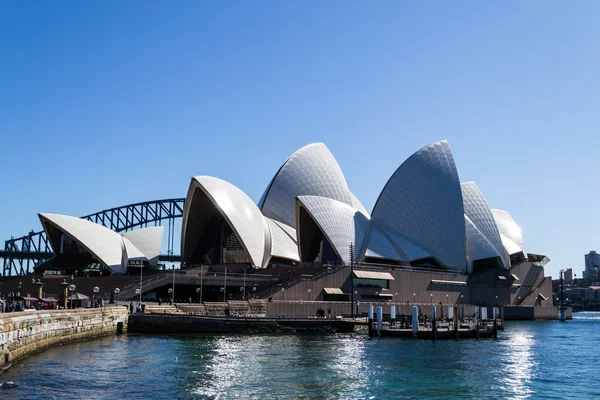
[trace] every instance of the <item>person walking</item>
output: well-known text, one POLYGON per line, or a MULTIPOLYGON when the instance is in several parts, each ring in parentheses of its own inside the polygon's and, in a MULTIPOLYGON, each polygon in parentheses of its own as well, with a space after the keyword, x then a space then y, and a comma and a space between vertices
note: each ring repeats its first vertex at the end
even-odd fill
POLYGON ((133 315, 134 306, 132 301, 129 306, 130 315, 133 315))

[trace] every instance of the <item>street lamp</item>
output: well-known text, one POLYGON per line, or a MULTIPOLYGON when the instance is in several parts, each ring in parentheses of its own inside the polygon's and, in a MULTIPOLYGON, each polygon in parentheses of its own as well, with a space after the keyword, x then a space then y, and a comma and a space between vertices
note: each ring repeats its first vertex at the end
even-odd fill
MULTIPOLYGON (((71 294, 70 296, 72 297, 74 292, 75 292, 76 288, 77 287, 73 284, 72 283, 69 287, 69 290, 71 294)), ((71 307, 69 308, 73 309, 74 308, 73 305, 73 300, 71 297, 71 307)))
POLYGON ((446 294, 446 304, 449 304, 449 294, 446 294))
POLYGON ((224 289, 225 291, 224 287, 221 287, 220 290, 222 294, 223 292, 223 302, 225 302, 225 299, 224 292, 225 294, 224 289))
POLYGON ((169 296, 171 299, 171 304, 173 304, 174 303, 173 290, 174 289, 170 288, 168 290, 169 296))
POLYGON ((433 293, 430 294, 430 300, 432 304, 433 302, 433 293))
POLYGON ((136 295, 139 295, 140 299, 139 301, 141 302, 141 292, 139 288, 138 287, 135 291, 136 295))
POLYGON ((197 298, 199 300, 197 300, 199 304, 201 302, 200 299, 201 288, 196 288, 197 298))
POLYGON ((118 307, 118 294, 120 293, 120 289, 119 288, 115 288, 114 290, 115 296, 116 307, 117 305, 118 307))
POLYGON ((96 285, 93 289, 94 295, 93 294, 94 303, 95 307, 97 305, 96 300, 96 296, 99 291, 99 287, 97 286, 96 285))

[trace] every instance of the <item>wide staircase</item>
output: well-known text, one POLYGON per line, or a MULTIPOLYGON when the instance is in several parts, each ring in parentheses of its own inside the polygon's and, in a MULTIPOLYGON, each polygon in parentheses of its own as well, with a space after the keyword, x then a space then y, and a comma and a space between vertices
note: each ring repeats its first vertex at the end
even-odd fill
POLYGON ((196 303, 182 303, 173 305, 163 304, 150 304, 146 303, 145 308, 145 312, 151 314, 166 314, 216 316, 231 316, 236 315, 240 316, 261 317, 266 316, 266 305, 265 301, 259 300, 251 300, 247 301, 210 302, 200 304, 196 303))

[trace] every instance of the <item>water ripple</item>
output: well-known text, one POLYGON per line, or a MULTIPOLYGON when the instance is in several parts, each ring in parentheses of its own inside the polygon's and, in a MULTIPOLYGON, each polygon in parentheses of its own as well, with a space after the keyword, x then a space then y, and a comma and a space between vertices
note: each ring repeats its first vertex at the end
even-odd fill
POLYGON ((55 348, 23 360, 0 375, 0 381, 14 381, 18 387, 1 391, 2 399, 145 399, 390 399, 438 398, 443 399, 534 399, 592 398, 600 396, 600 390, 592 386, 600 360, 594 339, 600 327, 600 313, 581 313, 571 322, 511 322, 497 340, 423 341, 370 338, 363 335, 278 335, 132 336, 112 337, 55 348))

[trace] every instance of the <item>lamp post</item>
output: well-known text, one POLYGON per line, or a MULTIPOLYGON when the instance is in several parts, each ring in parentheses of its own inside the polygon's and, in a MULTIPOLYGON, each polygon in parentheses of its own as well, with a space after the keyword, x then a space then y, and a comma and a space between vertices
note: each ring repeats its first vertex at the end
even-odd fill
POLYGON ((413 293, 413 304, 416 303, 416 293, 413 293))
POLYGON ((143 261, 142 264, 140 266, 140 283, 139 298, 140 304, 142 300, 142 295, 143 279, 142 281, 143 273, 143 261))
POLYGON ((168 289, 171 290, 168 292, 172 294, 171 299, 171 303, 174 304, 174 300, 175 284, 175 267, 173 264, 173 270, 172 285, 172 289, 168 289))
POLYGON ((139 295, 140 296, 140 300, 139 300, 141 304, 141 291, 138 287, 135 291, 136 295, 139 295))
POLYGON ((174 302, 174 292, 172 288, 169 288, 168 291, 170 297, 171 303, 172 305, 174 302))
POLYGON ((350 270, 351 292, 351 302, 350 306, 351 310, 351 318, 354 319, 354 281, 353 277, 354 257, 354 247, 352 241, 349 246, 350 266, 350 270))
POLYGON ((223 301, 226 302, 226 298, 227 280, 227 267, 225 267, 224 276, 224 285, 222 289, 223 289, 223 301))
POLYGON ((244 301, 245 299, 245 295, 246 279, 246 268, 244 268, 243 283, 243 295, 242 297, 244 301))
POLYGON ((200 296, 201 290, 200 288, 196 288, 197 298, 198 303, 202 302, 200 300, 200 296))
POLYGON ((116 307, 117 305, 118 307, 118 294, 120 293, 120 289, 119 288, 115 288, 114 290, 115 296, 116 307))
MULTIPOLYGON (((69 287, 69 289, 71 297, 72 297, 74 292, 75 292, 76 288, 77 287, 73 284, 72 283, 69 287)), ((73 299, 71 299, 71 304, 70 308, 73 309, 73 299)))
POLYGON ((99 291, 99 287, 97 286, 96 285, 93 289, 94 294, 93 297, 94 303, 96 307, 97 305, 97 303, 96 296, 99 291))
POLYGON ((200 276, 201 278, 200 293, 199 298, 200 298, 199 302, 202 303, 202 298, 203 282, 204 266, 201 266, 200 276))
POLYGON ((223 292, 223 302, 225 302, 224 293, 224 287, 221 287, 220 290, 222 294, 223 292))
POLYGON ((430 296, 430 301, 433 305, 433 293, 431 293, 430 296))

